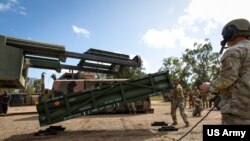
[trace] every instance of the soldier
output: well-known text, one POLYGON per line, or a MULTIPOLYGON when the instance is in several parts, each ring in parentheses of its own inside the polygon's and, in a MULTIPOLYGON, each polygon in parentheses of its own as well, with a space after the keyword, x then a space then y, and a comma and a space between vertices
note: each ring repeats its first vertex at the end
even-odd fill
POLYGON ((8 111, 8 107, 11 99, 10 95, 8 94, 6 90, 4 90, 4 95, 3 93, 1 101, 3 112, 3 114, 6 115, 8 111))
POLYGON ((187 116, 186 112, 185 114, 184 103, 184 98, 182 86, 179 84, 179 80, 177 79, 175 79, 173 83, 174 85, 174 89, 171 99, 171 114, 173 121, 172 125, 177 125, 177 122, 176 111, 178 107, 180 111, 180 114, 187 127, 189 126, 189 122, 187 116))
POLYGON ((200 93, 200 92, 196 86, 194 86, 193 95, 194 96, 199 97, 200 93))
POLYGON ((203 103, 203 107, 204 109, 208 108, 208 98, 210 94, 209 92, 205 93, 201 93, 201 99, 203 103))
POLYGON ((201 91, 204 92, 210 91, 211 92, 220 92, 221 103, 220 104, 221 108, 222 120, 222 124, 227 125, 229 124, 234 125, 238 124, 239 125, 245 124, 250 125, 250 82, 249 84, 250 76, 250 42, 248 39, 250 36, 250 24, 248 20, 244 19, 236 19, 231 21, 225 25, 222 31, 223 40, 221 43, 223 49, 227 43, 228 48, 221 58, 221 69, 220 74, 211 84, 207 83, 203 83, 200 87, 201 91))
POLYGON ((193 94, 193 91, 190 87, 189 98, 189 109, 194 108, 193 94))
POLYGON ((195 102, 195 106, 192 114, 194 116, 199 116, 200 118, 201 114, 201 113, 203 109, 203 104, 201 98, 200 100, 201 96, 198 98, 195 96, 193 98, 195 102))
POLYGON ((189 94, 187 93, 189 93, 188 88, 187 89, 183 89, 184 99, 184 108, 186 108, 186 104, 187 98, 189 94))
POLYGON ((127 103, 128 111, 129 109, 130 114, 136 114, 136 107, 134 102, 129 102, 131 103, 127 103))

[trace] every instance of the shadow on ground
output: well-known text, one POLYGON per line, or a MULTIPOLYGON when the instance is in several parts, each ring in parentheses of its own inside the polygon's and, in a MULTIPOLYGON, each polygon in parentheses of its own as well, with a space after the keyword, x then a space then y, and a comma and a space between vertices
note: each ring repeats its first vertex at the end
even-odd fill
POLYGON ((166 132, 160 133, 160 135, 157 131, 153 131, 148 129, 130 129, 126 130, 88 130, 68 131, 58 132, 58 134, 56 135, 52 135, 34 136, 34 133, 24 134, 18 135, 14 135, 6 139, 3 140, 6 141, 22 141, 26 140, 33 141, 55 141, 59 140, 82 141, 111 141, 109 140, 116 141, 129 141, 127 140, 141 141, 161 135, 165 135, 168 133, 166 132))
POLYGON ((37 116, 32 116, 18 119, 13 120, 15 121, 27 121, 34 120, 38 120, 38 116, 36 115, 37 116))

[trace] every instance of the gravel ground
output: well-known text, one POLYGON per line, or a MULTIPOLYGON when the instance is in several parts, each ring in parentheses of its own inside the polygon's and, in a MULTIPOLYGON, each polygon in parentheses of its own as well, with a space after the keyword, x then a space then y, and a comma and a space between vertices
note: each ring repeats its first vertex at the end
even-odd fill
MULTIPOLYGON (((14 113, 35 112, 35 106, 17 107, 10 107, 9 111, 10 115, 4 116, 0 116, 0 140, 9 141, 69 141, 67 140, 74 141, 128 141, 132 140, 137 141, 171 141, 178 140, 182 136, 196 124, 202 117, 192 117, 192 109, 186 109, 189 119, 190 123, 190 127, 184 127, 185 125, 180 116, 179 111, 177 111, 178 123, 179 123, 176 127, 180 130, 176 131, 171 131, 159 132, 157 127, 151 126, 151 123, 158 121, 164 121, 170 124, 172 123, 170 112, 170 102, 152 101, 152 106, 154 109, 154 113, 146 114, 140 114, 132 115, 128 114, 110 115, 94 115, 82 117, 62 122, 55 124, 56 125, 61 125, 67 129, 63 132, 59 132, 58 135, 34 136, 34 133, 42 129, 48 128, 46 127, 40 128, 38 120, 38 115, 34 113, 32 114, 16 114, 14 113)), ((202 141, 202 126, 207 124, 212 125, 220 124, 221 115, 220 111, 214 110, 207 117, 184 138, 183 137, 182 141, 202 141)), ((203 116, 207 113, 209 109, 205 109, 202 114, 203 116)))

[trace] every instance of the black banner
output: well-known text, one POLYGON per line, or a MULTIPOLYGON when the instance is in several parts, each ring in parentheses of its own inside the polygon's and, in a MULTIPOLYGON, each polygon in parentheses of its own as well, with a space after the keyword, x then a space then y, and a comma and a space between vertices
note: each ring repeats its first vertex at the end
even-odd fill
POLYGON ((203 125, 203 141, 209 141, 226 140, 243 141, 250 141, 250 125, 203 125))

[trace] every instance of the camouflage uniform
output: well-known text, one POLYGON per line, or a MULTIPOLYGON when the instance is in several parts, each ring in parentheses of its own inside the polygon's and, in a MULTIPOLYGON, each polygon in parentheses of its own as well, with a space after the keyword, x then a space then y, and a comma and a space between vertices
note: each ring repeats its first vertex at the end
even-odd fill
POLYGON ((208 93, 203 93, 201 94, 202 98, 203 106, 204 110, 206 108, 209 108, 208 102, 208 98, 210 94, 210 92, 206 92, 208 93))
POLYGON ((3 94, 1 99, 2 111, 4 114, 7 114, 8 110, 8 108, 11 98, 11 97, 5 90, 4 94, 3 94))
POLYGON ((191 90, 190 88, 189 97, 189 109, 192 108, 194 108, 193 93, 192 88, 191 90))
POLYGON ((200 94, 200 91, 196 88, 198 87, 194 87, 193 94, 193 96, 196 96, 198 98, 200 94))
POLYGON ((130 113, 134 113, 135 115, 136 111, 136 107, 134 102, 129 102, 131 103, 127 103, 127 106, 130 113))
POLYGON ((187 89, 183 89, 184 99, 184 108, 186 108, 186 101, 188 96, 188 92, 187 89))
POLYGON ((173 92, 173 94, 171 102, 171 115, 174 122, 173 124, 177 124, 177 121, 176 112, 177 109, 179 106, 180 114, 183 120, 186 124, 187 126, 189 123, 187 118, 187 114, 185 113, 184 104, 184 98, 182 86, 179 83, 175 88, 173 92))
POLYGON ((201 116, 201 113, 203 109, 203 104, 202 100, 198 98, 194 98, 195 100, 195 105, 194 110, 192 114, 194 116, 201 116))
POLYGON ((246 124, 250 125, 250 80, 250 41, 244 40, 239 42, 235 45, 227 49, 223 56, 221 60, 222 65, 220 74, 218 78, 214 80, 210 86, 209 91, 213 92, 216 91, 221 91, 221 106, 222 120, 222 124, 246 124))

